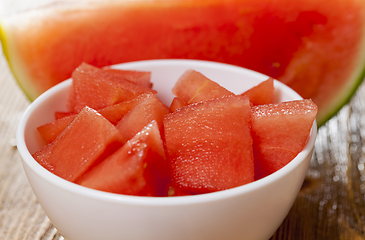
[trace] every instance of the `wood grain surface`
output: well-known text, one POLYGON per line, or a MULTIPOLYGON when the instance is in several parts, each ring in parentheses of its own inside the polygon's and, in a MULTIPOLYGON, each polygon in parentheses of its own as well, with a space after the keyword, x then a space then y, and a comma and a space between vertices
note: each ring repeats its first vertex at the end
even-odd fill
MULTIPOLYGON (((333 118, 323 126, 319 130, 314 153, 304 184, 291 210, 285 220, 271 239, 276 240, 358 240, 365 239, 365 83, 363 83, 349 103, 333 118)), ((21 165, 20 157, 15 144, 15 136, 17 125, 29 102, 21 91, 12 75, 2 52, 0 52, 0 240, 59 240, 63 239, 42 210, 29 185, 21 165)), ((0 15, 13 10, 20 6, 21 1, 11 0, 0 0, 0 15)), ((35 2, 28 1, 28 6, 35 2)))

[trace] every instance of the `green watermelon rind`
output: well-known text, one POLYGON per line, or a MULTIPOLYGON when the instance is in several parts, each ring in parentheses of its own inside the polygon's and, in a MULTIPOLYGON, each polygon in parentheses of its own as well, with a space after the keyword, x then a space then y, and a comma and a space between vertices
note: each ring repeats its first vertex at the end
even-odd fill
POLYGON ((322 114, 317 117, 317 124, 318 128, 325 124, 328 120, 334 117, 345 105, 349 103, 353 96, 356 92, 358 88, 361 84, 363 81, 365 77, 365 64, 364 62, 364 67, 361 73, 356 79, 355 83, 352 85, 351 89, 347 92, 346 92, 345 96, 338 101, 338 105, 333 102, 332 101, 332 105, 338 106, 337 107, 329 108, 332 110, 326 111, 322 111, 322 114))
POLYGON ((15 68, 14 70, 14 65, 17 65, 12 63, 16 62, 18 65, 21 64, 21 61, 14 60, 12 56, 17 54, 11 54, 12 50, 10 44, 7 42, 11 42, 11 39, 7 38, 5 32, 5 28, 1 22, 0 23, 0 40, 2 48, 3 53, 7 61, 12 74, 18 85, 27 98, 30 102, 34 101, 37 96, 38 96, 35 89, 33 88, 28 84, 26 84, 31 82, 31 78, 30 80, 25 73, 21 73, 22 71, 22 67, 18 67, 18 72, 15 68), (23 78, 18 75, 22 75, 25 77, 23 78), (21 79, 27 79, 22 81, 21 79))
POLYGON ((337 99, 333 101, 331 101, 330 106, 326 107, 326 110, 321 110, 322 112, 318 114, 316 119, 318 128, 325 124, 329 120, 335 116, 345 105, 349 103, 359 87, 363 83, 365 76, 365 27, 364 25, 363 34, 363 38, 361 46, 360 55, 357 59, 357 61, 354 66, 352 73, 348 78, 347 84, 344 86, 343 90, 339 92, 337 99))

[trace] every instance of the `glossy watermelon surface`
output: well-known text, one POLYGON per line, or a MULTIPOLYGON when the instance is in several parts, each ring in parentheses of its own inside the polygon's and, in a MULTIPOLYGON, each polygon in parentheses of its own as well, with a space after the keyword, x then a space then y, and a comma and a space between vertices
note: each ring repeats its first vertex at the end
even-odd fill
POLYGON ((169 179, 169 175, 165 153, 158 126, 155 121, 151 121, 151 123, 147 124, 143 129, 125 144, 101 163, 80 178, 77 182, 78 184, 95 189, 114 193, 144 196, 166 196, 169 179))
POLYGON ((260 179, 269 175, 280 169, 296 157, 298 153, 302 150, 305 145, 311 129, 314 120, 318 110, 316 105, 310 100, 296 100, 277 104, 259 105, 252 108, 252 118, 251 118, 255 165, 255 179, 260 179))
POLYGON ((121 134, 116 127, 94 110, 88 107, 84 107, 71 123, 67 126, 65 130, 61 132, 55 140, 33 154, 33 157, 44 167, 58 176, 70 181, 75 181, 86 172, 99 163, 106 157, 118 149, 124 142, 121 134))
POLYGON ((347 102, 363 79, 365 58, 364 41, 365 0, 332 0, 329 6, 328 0, 203 0, 199 1, 187 0, 174 0, 132 1, 115 0, 113 1, 80 1, 69 4, 57 4, 12 16, 0 20, 2 46, 11 68, 20 85, 31 100, 53 85, 70 77, 73 70, 83 61, 99 67, 124 62, 147 59, 178 58, 198 59, 229 63, 258 71, 279 80, 293 88, 304 98, 311 98, 319 106, 318 125, 322 124, 347 102))
POLYGON ((133 83, 117 75, 113 74, 91 65, 83 63, 72 72, 73 88, 74 107, 73 111, 78 112, 83 108, 87 106, 97 110, 115 104, 125 101, 131 100, 135 97, 144 93, 153 92, 153 90, 148 87, 144 87, 133 83))
POLYGON ((247 97, 239 96, 227 96, 193 104, 187 106, 177 110, 170 114, 166 115, 164 120, 165 138, 167 157, 171 167, 171 173, 172 183, 178 187, 188 192, 197 193, 207 193, 232 188, 252 182, 254 179, 254 168, 251 131, 250 123, 251 115, 250 103, 247 97))

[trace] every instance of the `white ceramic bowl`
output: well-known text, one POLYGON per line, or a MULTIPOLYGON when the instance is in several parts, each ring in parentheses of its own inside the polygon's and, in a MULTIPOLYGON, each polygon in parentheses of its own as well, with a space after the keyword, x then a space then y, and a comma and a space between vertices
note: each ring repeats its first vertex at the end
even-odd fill
MULTIPOLYGON (((317 131, 316 121, 314 122, 309 139, 303 151, 290 163, 270 176, 246 185, 224 191, 201 195, 167 198, 138 197, 114 194, 90 189, 71 183, 52 174, 39 165, 30 155, 42 146, 43 142, 37 132, 36 127, 53 120, 55 110, 66 111, 66 97, 71 81, 67 80, 49 90, 39 97, 29 106, 20 122, 17 132, 17 144, 25 171, 34 192, 46 214, 54 225, 67 240, 112 240, 116 239, 137 240, 232 240, 236 239, 261 240, 269 239, 280 225, 288 213, 302 185, 312 154, 317 131)), ((170 91, 178 77, 187 69, 193 69, 198 71, 236 93, 240 93, 266 79, 267 76, 242 68, 224 64, 210 62, 189 60, 151 60, 115 65, 116 68, 143 70, 152 72, 152 82, 160 97, 166 104, 170 104, 173 96, 170 91)), ((276 101, 282 101, 302 98, 299 95, 278 81, 275 81, 276 95, 276 101)))

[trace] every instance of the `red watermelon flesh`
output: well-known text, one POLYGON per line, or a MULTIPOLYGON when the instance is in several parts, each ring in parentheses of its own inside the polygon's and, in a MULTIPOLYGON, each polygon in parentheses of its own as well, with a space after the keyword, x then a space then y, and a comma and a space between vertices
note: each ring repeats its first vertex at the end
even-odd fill
POLYGON ((332 0, 329 8, 328 0, 279 0, 275 1, 269 0, 203 0, 199 1, 185 0, 159 1, 100 1, 85 5, 81 4, 57 4, 1 19, 0 36, 5 55, 16 78, 27 95, 32 100, 45 90, 70 77, 73 70, 83 61, 98 67, 137 60, 169 58, 198 59, 229 63, 258 71, 281 81, 298 92, 304 98, 311 98, 319 106, 318 125, 322 124, 338 110, 348 100, 362 80, 364 75, 365 4, 363 0, 332 0))
MULTIPOLYGON (((178 96, 173 112, 159 100, 153 92, 143 93, 130 100, 109 106, 96 111, 88 107, 83 108, 79 114, 65 113, 65 117, 39 127, 38 131, 51 143, 32 155, 44 167, 59 176, 88 187, 110 192, 142 196, 181 196, 219 191, 243 185, 266 176, 280 169, 293 159, 304 147, 317 112, 317 106, 310 100, 302 100, 273 104, 268 104, 253 106, 252 99, 263 99, 268 102, 273 94, 273 79, 270 79, 239 95, 232 94, 222 97, 212 96, 211 91, 200 91, 208 85, 213 86, 211 80, 200 74, 198 79, 204 79, 203 87, 191 88, 194 95, 197 91, 200 99, 210 99, 186 105, 178 96), (116 119, 123 117, 115 127, 116 119), (107 116, 111 117, 114 122, 110 122, 107 116), (123 146, 127 139, 132 139, 123 146)), ((189 84, 194 85, 195 78, 191 78, 189 84)), ((224 92, 224 88, 218 86, 219 92, 224 92)), ((174 108, 172 103, 170 108, 174 108)))
POLYGON ((115 125, 132 109, 137 105, 140 100, 145 98, 145 96, 150 95, 154 95, 151 93, 144 93, 128 101, 124 101, 98 110, 99 113, 107 119, 113 124, 115 125))
POLYGON ((57 137, 72 121, 75 117, 77 115, 70 115, 62 118, 56 119, 56 120, 49 123, 47 123, 38 127, 37 129, 40 134, 44 140, 46 140, 47 143, 50 143, 54 141, 57 137))
POLYGON ((116 127, 94 110, 88 107, 85 107, 56 139, 45 147, 33 154, 33 157, 44 167, 53 173, 69 181, 75 181, 82 175, 92 167, 119 148, 124 142, 122 136, 116 127))
POLYGON ((262 82, 256 86, 255 86, 240 95, 242 95, 247 96, 250 100, 250 102, 254 105, 270 104, 274 102, 274 82, 273 78, 269 78, 268 80, 262 82))
POLYGON ((166 114, 170 112, 169 108, 162 103, 154 94, 144 94, 136 105, 120 120, 116 126, 122 134, 126 140, 132 138, 136 134, 143 129, 143 127, 153 120, 155 120, 157 123, 161 132, 163 133, 163 119, 166 114))
POLYGON ((150 80, 151 78, 151 72, 143 71, 124 70, 118 69, 107 68, 103 68, 103 70, 110 73, 115 74, 119 76, 128 81, 132 82, 136 84, 144 87, 151 88, 152 86, 152 84, 150 80))
MULTIPOLYGON (((69 87, 67 99, 66 106, 68 110, 68 113, 72 114, 73 113, 77 113, 76 109, 75 108, 75 93, 73 84, 69 87)), ((55 115, 57 119, 56 112, 55 114, 55 115)))
POLYGON ((152 92, 156 92, 148 88, 140 86, 128 81, 121 77, 85 63, 83 63, 72 72, 73 91, 74 91, 72 98, 74 101, 74 111, 76 112, 80 111, 83 107, 88 106, 96 110, 124 101, 130 100, 143 93, 152 92))
POLYGON ((254 151, 255 167, 255 179, 260 179, 278 170, 290 162, 303 149, 305 145, 318 110, 316 105, 310 100, 297 100, 277 104, 261 105, 252 107, 252 134, 254 151))
POLYGON ((179 97, 174 97, 170 105, 170 111, 173 112, 178 109, 186 105, 186 103, 179 97))
POLYGON ((169 179, 168 167, 164 150, 157 123, 153 121, 140 132, 136 135, 117 151, 87 173, 76 182, 83 186, 99 190, 115 193, 144 196, 167 196, 169 179))
POLYGON ((208 100, 214 98, 232 95, 234 94, 202 74, 194 70, 186 70, 183 74, 177 81, 174 86, 172 90, 173 94, 178 97, 187 104, 195 103, 196 102, 208 100))
POLYGON ((77 114, 73 112, 66 112, 56 111, 55 113, 55 117, 56 121, 58 119, 60 119, 68 116, 75 115, 77 114))
MULTIPOLYGON (((69 112, 55 112, 55 120, 49 123, 47 123, 37 128, 38 132, 40 133, 44 140, 49 143, 55 140, 56 138, 67 126, 75 117, 77 113, 69 112)), ((123 116, 127 114, 140 100, 144 98, 145 95, 148 95, 148 93, 142 94, 133 99, 129 101, 126 101, 103 108, 97 111, 110 122, 115 125, 121 120, 123 116)))
POLYGON ((170 162, 172 181, 174 185, 188 192, 197 193, 205 193, 217 191, 242 185, 254 181, 254 171, 252 147, 252 140, 250 130, 250 120, 251 116, 250 103, 247 97, 237 96, 226 96, 228 97, 218 98, 188 105, 175 111, 165 116, 164 121, 165 137, 165 141, 168 160, 170 162))

